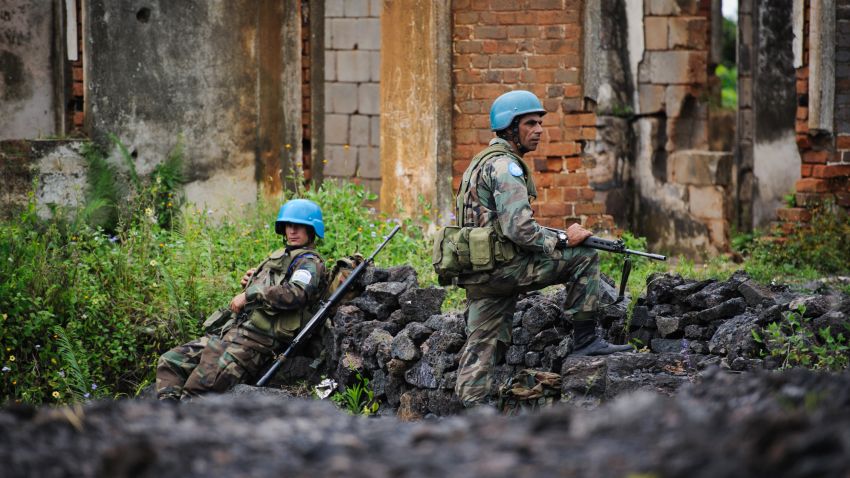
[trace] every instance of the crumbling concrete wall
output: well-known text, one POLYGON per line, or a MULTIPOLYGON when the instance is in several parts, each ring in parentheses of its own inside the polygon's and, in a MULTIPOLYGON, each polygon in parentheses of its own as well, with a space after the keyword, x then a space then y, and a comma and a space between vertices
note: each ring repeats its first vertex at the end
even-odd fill
POLYGON ((86 40, 87 126, 95 141, 114 150, 108 137, 112 133, 128 148, 138 171, 145 175, 178 143, 182 143, 187 163, 187 199, 214 209, 254 201, 261 186, 267 192, 276 192, 290 173, 294 158, 301 159, 300 120, 300 33, 297 7, 301 2, 277 2, 265 1, 111 2, 95 0, 86 3, 86 40))
POLYGON ((357 1, 329 0, 324 5, 325 25, 324 80, 324 174, 326 178, 353 179, 376 193, 381 190, 380 134, 381 16, 382 0, 357 1))
POLYGON ((730 189, 732 161, 730 153, 710 150, 709 129, 711 18, 717 5, 709 1, 685 0, 655 0, 648 2, 627 2, 621 5, 587 5, 585 26, 590 31, 598 31, 598 38, 585 39, 586 63, 596 62, 596 69, 586 68, 587 97, 595 102, 600 121, 599 135, 587 148, 598 164, 605 165, 595 176, 598 189, 608 188, 606 203, 622 211, 617 223, 648 238, 652 247, 692 256, 724 250, 727 246, 734 201, 730 189))
POLYGON ((55 26, 58 2, 38 0, 15 0, 0 2, 0 139, 34 138, 51 136, 57 133, 57 117, 54 106, 56 82, 52 62, 57 53, 54 44, 62 39, 56 37, 55 26))
POLYGON ((397 201, 405 206, 405 212, 410 215, 429 214, 418 207, 420 197, 431 204, 436 212, 430 214, 439 222, 447 224, 455 201, 451 184, 451 70, 451 11, 446 3, 427 0, 417 0, 406 2, 388 2, 384 7, 382 19, 382 56, 386 60, 381 70, 381 171, 382 179, 381 208, 387 212, 394 211, 397 201), (416 54, 411 54, 410 45, 417 45, 416 54))
POLYGON ((3 186, 0 190, 0 218, 10 219, 27 205, 29 192, 33 192, 36 210, 41 217, 50 217, 52 206, 75 207, 83 204, 87 187, 87 165, 81 153, 86 142, 71 140, 9 140, 0 142, 0 176, 3 180, 3 186))
POLYGON ((741 0, 739 11, 739 116, 738 149, 736 161, 738 195, 737 224, 741 230, 750 230, 768 225, 799 177, 800 157, 797 150, 794 123, 796 104, 793 43, 795 36, 793 29, 794 8, 791 0, 764 2, 753 0, 741 0))

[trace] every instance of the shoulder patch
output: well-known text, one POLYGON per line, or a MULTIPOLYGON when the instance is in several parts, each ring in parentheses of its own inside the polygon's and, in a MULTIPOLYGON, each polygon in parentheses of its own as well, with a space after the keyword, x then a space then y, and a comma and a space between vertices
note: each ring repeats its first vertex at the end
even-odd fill
POLYGON ((523 171, 522 169, 516 162, 512 161, 509 166, 508 169, 509 173, 514 176, 517 177, 523 176, 523 171))
POLYGON ((310 285, 312 278, 312 274, 307 270, 303 269, 299 269, 294 272, 291 277, 289 282, 293 282, 301 283, 305 285, 310 285))

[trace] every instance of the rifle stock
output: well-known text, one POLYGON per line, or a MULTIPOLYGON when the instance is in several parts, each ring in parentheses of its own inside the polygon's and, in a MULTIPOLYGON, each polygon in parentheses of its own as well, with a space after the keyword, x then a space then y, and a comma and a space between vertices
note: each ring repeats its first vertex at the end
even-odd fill
POLYGON ((297 348, 299 344, 314 333, 324 322, 327 318, 329 312, 339 301, 343 296, 346 291, 357 279, 362 272, 369 264, 373 262, 377 254, 384 248, 397 232, 400 228, 400 225, 396 225, 386 238, 370 256, 358 265, 346 279, 322 305, 290 343, 284 352, 278 355, 274 362, 261 378, 257 381, 256 386, 264 386, 271 377, 276 373, 279 368, 297 348))

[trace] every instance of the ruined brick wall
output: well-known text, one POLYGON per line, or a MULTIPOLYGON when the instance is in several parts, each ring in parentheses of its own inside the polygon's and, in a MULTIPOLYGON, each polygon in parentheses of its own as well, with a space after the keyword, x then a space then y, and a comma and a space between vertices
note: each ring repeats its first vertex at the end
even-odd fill
POLYGON ((583 2, 579 0, 457 0, 452 3, 453 29, 453 87, 454 99, 452 164, 453 168, 453 189, 457 189, 462 175, 474 155, 484 148, 493 136, 489 129, 489 109, 492 101, 502 93, 517 89, 528 89, 540 98, 547 113, 544 119, 545 131, 540 149, 524 157, 533 171, 539 194, 533 205, 536 219, 545 225, 563 228, 578 221, 589 227, 610 227, 612 220, 605 213, 604 204, 596 202, 588 178, 589 159, 583 155, 585 143, 597 137, 596 115, 584 106, 582 83, 581 19, 583 2))
POLYGON ((382 1, 376 0, 355 2, 339 0, 330 0, 325 3, 325 64, 324 175, 328 178, 348 179, 360 183, 376 193, 380 190, 380 100, 379 91, 380 69, 380 18, 382 1))
POLYGON ((825 201, 832 201, 845 208, 850 208, 850 0, 835 0, 835 99, 832 111, 835 131, 810 130, 809 111, 810 76, 812 33, 811 17, 812 11, 810 0, 805 0, 803 13, 804 17, 802 52, 802 66, 796 69, 798 103, 796 119, 797 144, 802 158, 801 179, 797 181, 795 189, 796 207, 778 209, 778 226, 787 233, 797 224, 808 221, 811 215, 807 208, 825 201))
POLYGON ((709 110, 715 90, 711 83, 714 66, 710 63, 712 2, 699 0, 681 1, 655 0, 645 3, 643 9, 631 14, 629 26, 642 20, 643 39, 629 41, 630 55, 638 60, 632 67, 638 94, 634 101, 635 162, 633 166, 635 197, 631 226, 639 235, 647 237, 651 247, 692 256, 722 251, 727 248, 735 191, 731 187, 731 156, 730 152, 712 151, 709 142, 709 110))

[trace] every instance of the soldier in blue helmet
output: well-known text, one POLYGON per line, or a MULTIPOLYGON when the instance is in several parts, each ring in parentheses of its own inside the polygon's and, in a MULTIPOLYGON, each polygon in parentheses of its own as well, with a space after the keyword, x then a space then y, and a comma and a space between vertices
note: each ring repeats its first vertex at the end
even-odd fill
POLYGON ((312 201, 294 198, 281 206, 275 225, 275 232, 283 236, 287 246, 274 252, 256 268, 248 270, 241 280, 242 291, 231 300, 229 306, 211 315, 205 324, 208 333, 203 337, 172 349, 161 356, 157 364, 156 383, 157 396, 161 399, 187 399, 209 392, 223 392, 235 385, 252 379, 295 335, 300 327, 308 321, 324 287, 325 275, 324 261, 315 249, 315 239, 324 237, 324 224, 320 207, 312 201))
POLYGON ((459 225, 480 230, 490 228, 495 241, 474 242, 470 233, 470 256, 490 255, 493 270, 465 273, 458 278, 458 285, 466 289, 468 304, 466 312, 467 340, 461 356, 455 391, 465 406, 472 406, 489 400, 493 385, 493 370, 511 341, 511 325, 518 294, 556 284, 565 284, 567 293, 563 311, 573 321, 574 355, 601 355, 630 350, 630 345, 612 345, 597 336, 595 331, 599 280, 599 263, 596 251, 579 245, 593 233, 577 224, 571 225, 562 237, 538 224, 532 216, 531 201, 538 195, 530 169, 522 158, 524 154, 537 149, 543 132, 542 121, 546 113, 537 97, 529 91, 517 90, 503 94, 494 101, 490 111, 491 130, 496 133, 489 146, 473 158, 463 176, 456 203, 459 225))

